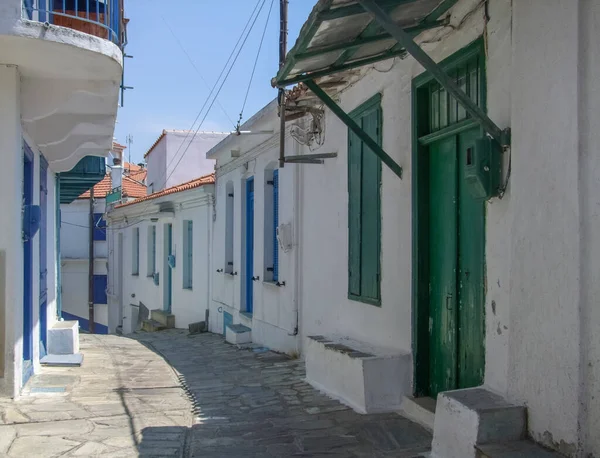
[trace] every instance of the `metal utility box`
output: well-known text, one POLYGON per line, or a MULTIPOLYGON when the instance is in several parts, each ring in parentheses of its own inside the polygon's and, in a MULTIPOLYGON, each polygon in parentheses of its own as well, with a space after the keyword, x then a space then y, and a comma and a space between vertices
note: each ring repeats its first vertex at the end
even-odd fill
POLYGON ((501 178, 501 146, 493 139, 487 136, 477 140, 473 146, 467 149, 465 161, 464 165, 465 169, 465 180, 473 197, 479 200, 487 200, 498 195, 501 178))

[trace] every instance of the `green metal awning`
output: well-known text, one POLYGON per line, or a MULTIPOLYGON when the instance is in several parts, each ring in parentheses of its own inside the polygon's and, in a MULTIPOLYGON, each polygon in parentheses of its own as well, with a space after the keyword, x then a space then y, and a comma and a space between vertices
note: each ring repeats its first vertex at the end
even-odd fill
POLYGON ((67 204, 72 202, 103 179, 106 173, 105 157, 87 156, 78 162, 76 166, 71 170, 67 172, 62 172, 59 174, 60 204, 67 204))
POLYGON ((340 83, 331 79, 352 69, 394 57, 409 54, 423 66, 438 82, 482 127, 491 137, 504 147, 510 146, 510 129, 500 129, 477 104, 472 101, 467 95, 415 41, 415 37, 429 29, 446 25, 445 20, 440 20, 458 0, 318 0, 307 21, 302 28, 296 43, 287 56, 272 84, 281 88, 303 82, 322 103, 326 106, 380 158, 398 177, 402 178, 402 168, 375 142, 338 106, 325 89, 338 87, 340 83))
MULTIPOLYGON (((272 83, 276 86, 283 87, 307 80, 329 75, 345 70, 358 67, 405 54, 405 48, 368 13, 358 0, 319 0, 301 30, 295 45, 286 56, 286 60, 272 83)), ((377 0, 377 5, 381 7, 396 24, 413 37, 426 30, 445 25, 439 20, 458 0, 377 0)))

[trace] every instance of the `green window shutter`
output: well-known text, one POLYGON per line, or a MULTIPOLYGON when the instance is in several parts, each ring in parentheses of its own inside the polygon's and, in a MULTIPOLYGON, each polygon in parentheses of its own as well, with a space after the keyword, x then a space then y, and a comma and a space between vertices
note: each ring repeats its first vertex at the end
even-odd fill
POLYGON ((193 221, 185 220, 183 227, 183 288, 188 289, 192 289, 193 267, 193 221))
MULTIPOLYGON (((361 296, 375 301, 379 300, 379 275, 380 253, 380 198, 381 160, 363 143, 361 187, 362 192, 361 199, 361 290, 361 296)), ((377 141, 380 123, 380 110, 375 110, 363 117, 363 130, 377 141)))
POLYGON ((139 275, 139 228, 135 227, 133 230, 132 256, 132 275, 139 275))
POLYGON ((362 163, 361 159, 362 155, 362 141, 353 133, 349 131, 348 160, 349 169, 348 174, 349 207, 348 224, 349 248, 349 294, 355 296, 360 296, 360 275, 361 253, 361 189, 362 185, 361 178, 362 163))
MULTIPOLYGON (((381 160, 354 134, 349 131, 348 150, 348 181, 349 203, 348 227, 349 245, 349 270, 348 293, 350 298, 376 305, 380 305, 380 292, 381 212, 380 208, 381 168, 381 160)), ((378 95, 353 112, 353 117, 366 133, 381 144, 381 130, 382 118, 378 95)))

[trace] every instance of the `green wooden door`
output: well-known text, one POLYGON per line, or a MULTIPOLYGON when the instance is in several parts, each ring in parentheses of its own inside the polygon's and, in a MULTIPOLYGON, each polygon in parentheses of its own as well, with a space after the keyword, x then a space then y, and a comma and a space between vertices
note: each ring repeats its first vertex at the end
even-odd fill
POLYGON ((464 166, 477 138, 481 135, 480 129, 474 128, 456 135, 448 136, 431 144, 429 150, 429 213, 430 319, 429 342, 430 348, 429 371, 429 391, 432 396, 442 391, 477 386, 483 382, 484 356, 483 340, 484 336, 484 287, 483 283, 484 253, 484 203, 472 198, 464 179, 464 166))
POLYGON ((430 162, 429 181, 430 185, 429 220, 430 224, 429 239, 430 293, 429 340, 430 350, 429 369, 430 377, 429 390, 431 394, 455 388, 457 376, 457 312, 456 264, 458 256, 457 197, 457 153, 455 136, 433 143, 430 148, 430 162))

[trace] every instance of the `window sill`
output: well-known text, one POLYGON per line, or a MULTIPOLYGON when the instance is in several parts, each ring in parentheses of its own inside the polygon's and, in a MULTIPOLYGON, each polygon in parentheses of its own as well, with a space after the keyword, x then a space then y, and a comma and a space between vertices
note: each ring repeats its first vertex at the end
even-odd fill
POLYGON ((154 277, 154 273, 150 274, 149 274, 145 277, 148 278, 153 278, 154 277))
POLYGON ((191 287, 182 287, 183 291, 184 290, 192 291, 194 289, 191 287))
POLYGON ((280 288, 280 286, 278 286, 276 281, 262 281, 263 285, 268 285, 269 287, 280 288))
POLYGON ((360 302, 378 307, 381 307, 381 299, 377 299, 366 297, 353 295, 349 293, 348 295, 348 299, 353 301, 360 302))
POLYGON ((139 273, 133 273, 130 275, 137 277, 139 277, 139 273))

